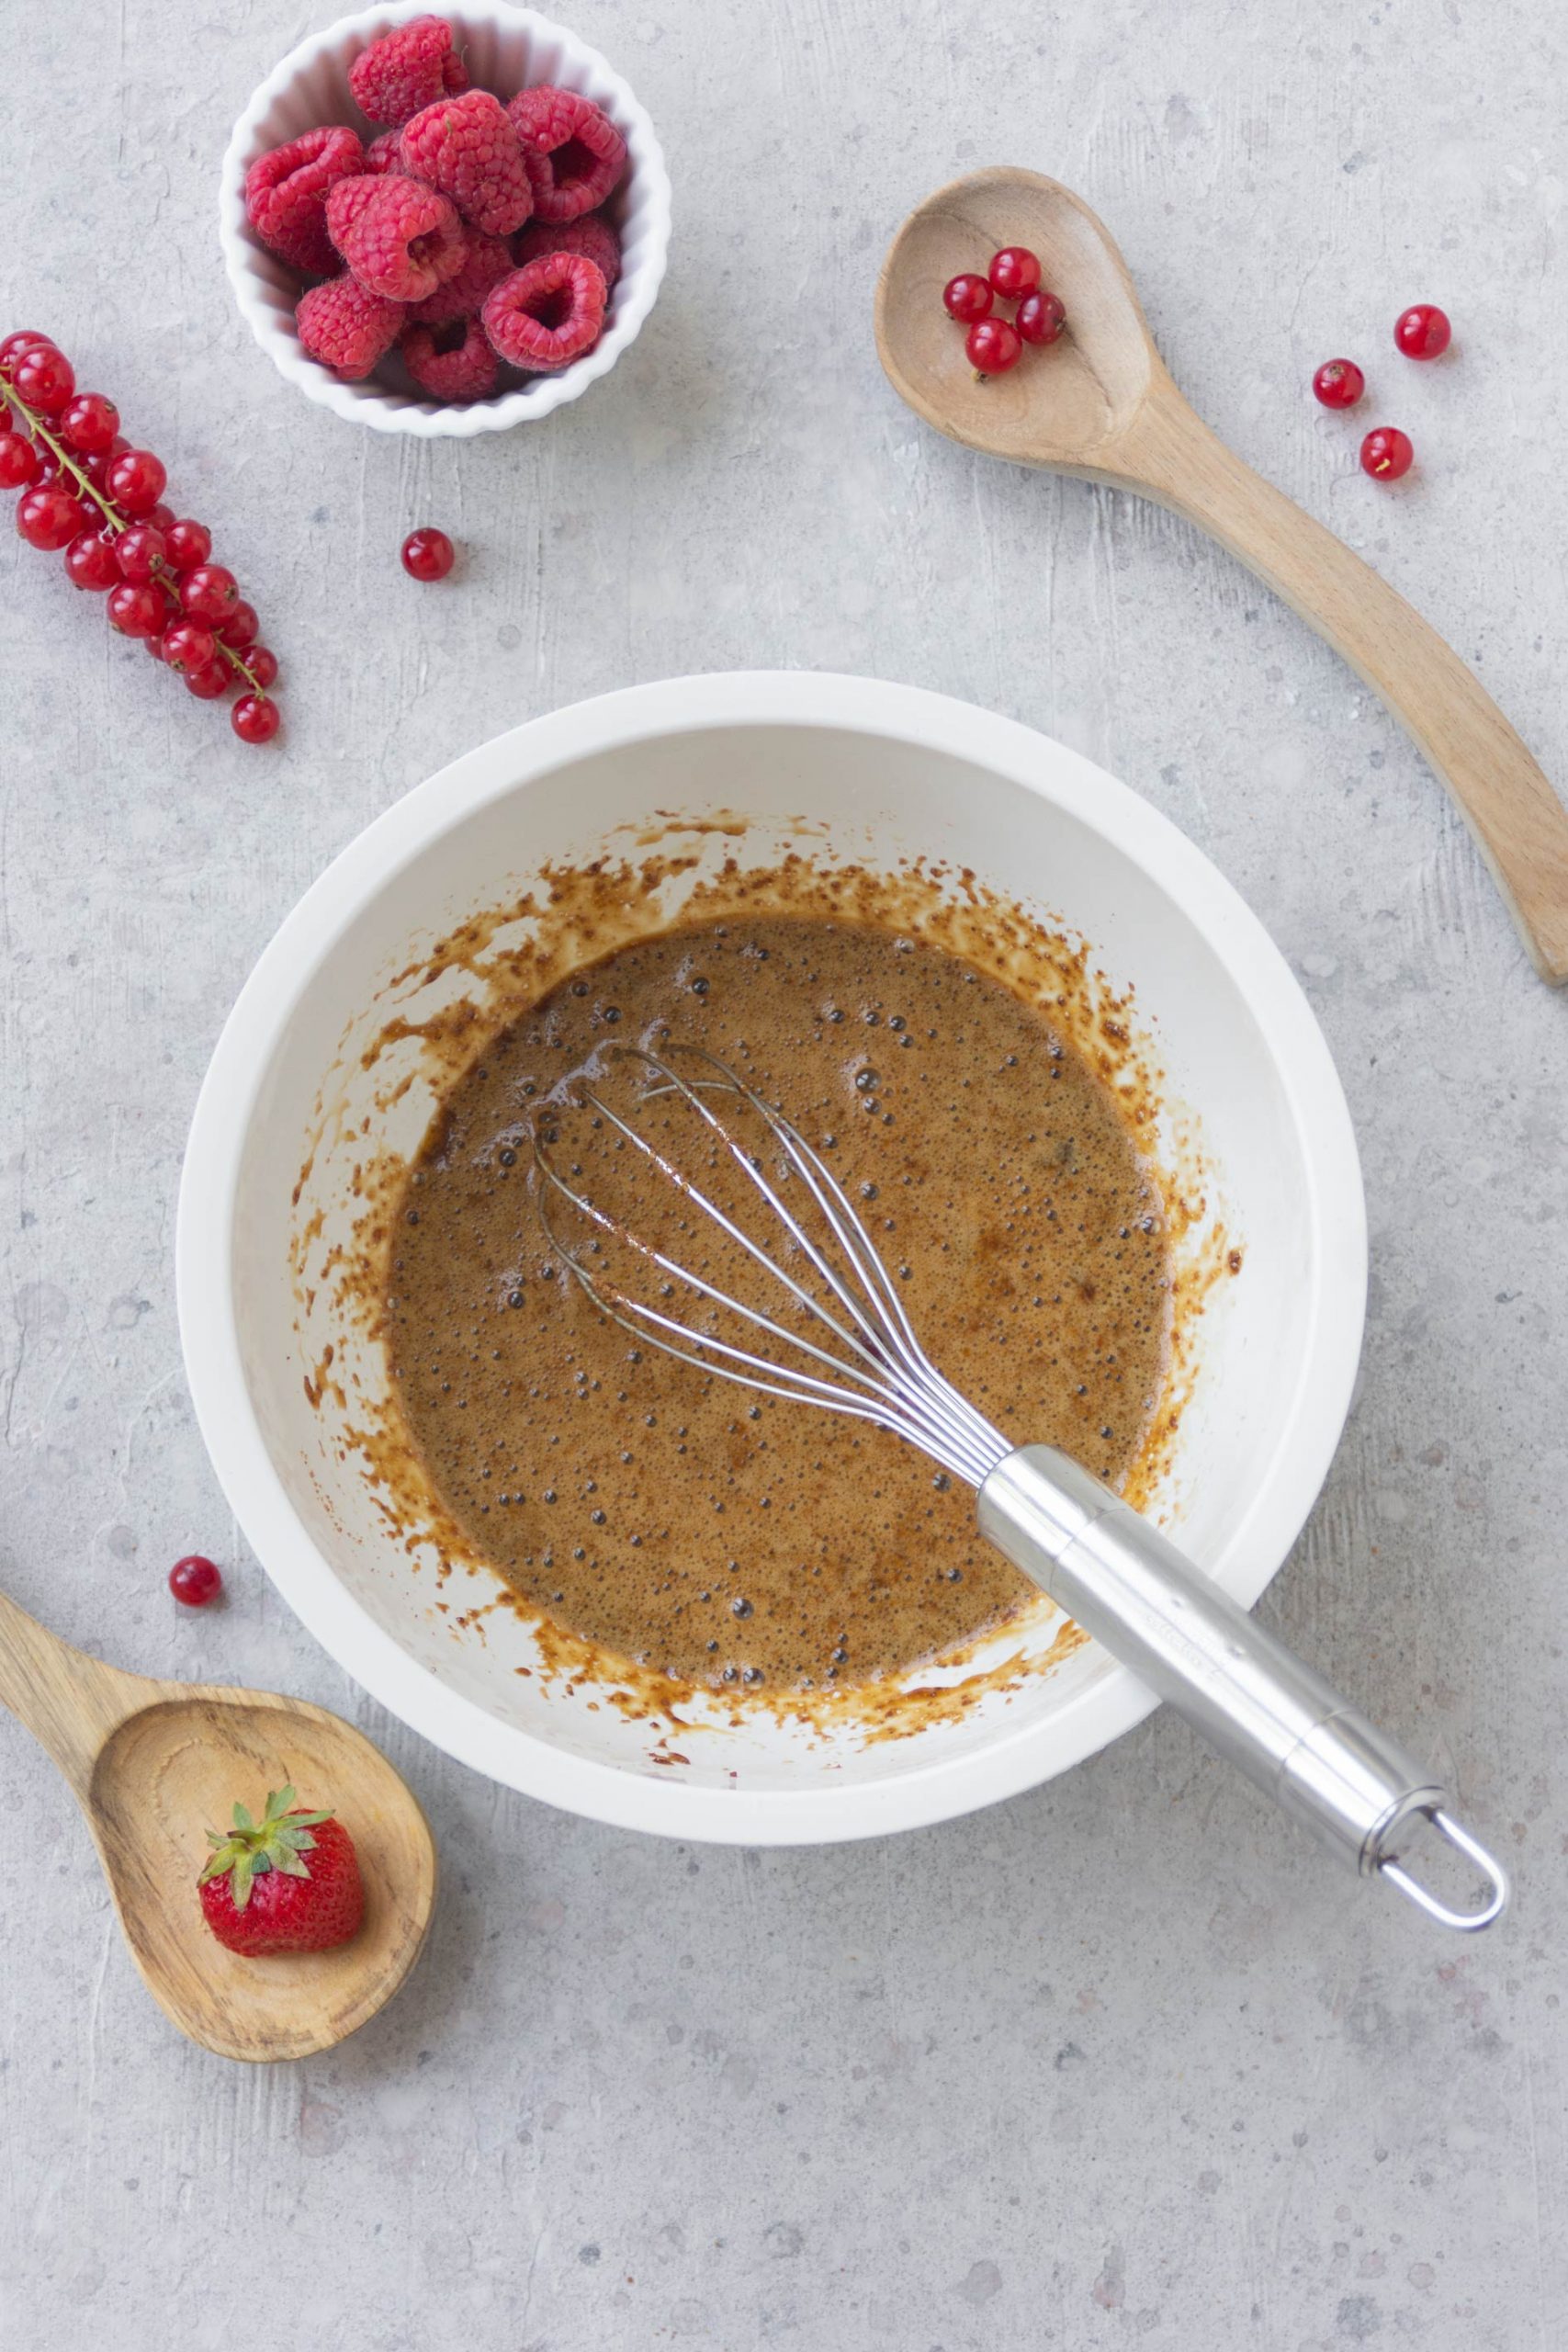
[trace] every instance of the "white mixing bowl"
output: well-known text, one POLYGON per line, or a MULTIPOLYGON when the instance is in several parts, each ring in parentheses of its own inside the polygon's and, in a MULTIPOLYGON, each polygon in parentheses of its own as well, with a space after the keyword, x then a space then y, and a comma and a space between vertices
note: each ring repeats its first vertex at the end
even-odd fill
MULTIPOLYGON (((483 1592, 460 1581, 446 1614, 430 1568, 419 1571, 374 1503, 336 1409, 310 1400, 321 1335, 300 1332, 288 1253, 307 1217, 345 1229, 354 1163, 382 1141, 405 1153, 418 1143, 433 1098, 417 1083, 392 1112, 378 1111, 357 1052, 387 1019, 389 981, 465 916, 511 903, 545 863, 595 855, 613 830, 668 810, 691 819, 733 809, 750 820, 753 849, 806 824, 818 859, 938 858, 1080 932, 1156 1038, 1169 1100, 1196 1113, 1213 1196, 1246 1254, 1243 1278, 1222 1284, 1198 1328, 1198 1375, 1156 1513, 1227 1590, 1250 1604, 1280 1565, 1316 1495, 1341 1430, 1359 1349, 1365 1285, 1365 1211, 1347 1107, 1321 1034, 1285 963, 1229 885, 1160 815, 1076 753, 1018 725, 906 686, 829 675, 720 675, 637 687, 538 719, 470 753, 395 805, 337 859, 286 922, 245 987, 220 1041, 196 1113, 181 1192, 176 1263, 186 1363, 201 1430, 239 1522, 282 1593, 329 1651, 391 1711, 446 1749, 501 1781, 601 1820, 694 1838, 765 1844, 846 1838, 940 1820, 1022 1790, 1074 1764, 1143 1718, 1153 1699, 1092 1644, 952 1720, 890 1741, 788 1725, 761 1713, 732 1728, 660 1733, 544 1672, 533 1629, 501 1609, 465 1639, 453 1619, 483 1592), (321 1139, 314 1108, 323 1089, 341 1097, 321 1139)), ((372 1392, 386 1375, 374 1349, 354 1366, 372 1392)))

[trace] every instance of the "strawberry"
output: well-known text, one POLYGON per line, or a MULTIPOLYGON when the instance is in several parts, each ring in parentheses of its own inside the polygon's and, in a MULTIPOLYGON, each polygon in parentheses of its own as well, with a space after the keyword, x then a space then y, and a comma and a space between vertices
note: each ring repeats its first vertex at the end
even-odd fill
POLYGON ((206 1833, 213 1850, 197 1882, 205 1918, 219 1941, 243 1955, 327 1950, 347 1941, 359 1929, 364 1907, 364 1891, 352 1838, 331 1814, 297 1808, 292 1786, 268 1793, 262 1821, 256 1824, 244 1805, 235 1803, 230 1833, 206 1833))

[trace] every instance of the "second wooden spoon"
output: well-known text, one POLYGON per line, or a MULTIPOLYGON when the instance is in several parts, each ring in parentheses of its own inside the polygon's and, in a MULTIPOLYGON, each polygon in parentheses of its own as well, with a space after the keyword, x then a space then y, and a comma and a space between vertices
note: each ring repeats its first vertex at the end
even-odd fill
POLYGON ((876 334, 881 361, 897 391, 927 422, 973 449, 1137 492, 1183 514, 1216 537, 1310 622, 1387 703, 1452 795, 1485 857, 1538 969, 1554 986, 1568 982, 1568 813, 1519 738, 1460 657, 1403 598, 1342 543, 1235 457, 1192 412, 1162 364, 1121 254, 1097 216, 1063 185, 1027 170, 998 166, 953 182, 927 199, 905 222, 886 256, 876 296, 876 334), (960 270, 983 270, 994 250, 1010 243, 1032 247, 1068 312, 1067 336, 1004 375, 978 380, 941 299, 944 283, 960 270))
POLYGON ((62 1642, 0 1593, 0 1700, 33 1733, 62 1771, 87 1820, 129 1946, 150 1992, 181 2031, 221 2056, 255 2062, 299 2058, 329 2048, 370 2018, 402 1984, 421 1949, 434 1907, 437 1872, 433 1841, 419 1803, 390 1764, 357 1729, 312 1703, 257 1690, 156 1681, 102 1664, 62 1642), (224 1949, 206 1928, 196 1890, 209 1826, 225 1826, 236 1798, 258 1813, 266 1790, 294 1784, 303 1804, 331 1808, 353 1834, 367 1896, 364 1923, 350 1942, 326 1951, 247 1959, 224 1949))

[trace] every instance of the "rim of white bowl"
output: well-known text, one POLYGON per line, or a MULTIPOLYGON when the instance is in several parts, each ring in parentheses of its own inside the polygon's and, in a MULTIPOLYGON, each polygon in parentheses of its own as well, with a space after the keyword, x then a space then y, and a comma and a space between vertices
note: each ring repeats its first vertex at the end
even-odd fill
POLYGON ((338 1663, 390 1712, 444 1750, 500 1782, 605 1824, 710 1842, 760 1845, 832 1842, 932 1824, 1019 1793, 1082 1761, 1141 1721, 1157 1702, 1128 1669, 1114 1663, 1044 1721, 1002 1729, 987 1746, 873 1781, 800 1790, 710 1790, 584 1758, 492 1715, 408 1655, 344 1587, 297 1514, 267 1451, 245 1380, 233 1296, 232 1224, 244 1138, 278 1039, 324 956, 375 895, 434 842, 492 800, 581 757, 663 735, 735 724, 825 726, 942 751, 1017 782, 1066 809, 1146 874, 1198 929, 1245 999, 1269 1047, 1299 1141, 1320 1283, 1281 1432, 1247 1513, 1210 1570, 1224 1589, 1249 1607, 1280 1567, 1318 1495, 1342 1431, 1359 1362, 1366 1293, 1366 1220, 1359 1159, 1348 1106, 1323 1034, 1292 973, 1262 925, 1212 863, 1153 807, 1087 759, 1021 724, 922 688, 833 673, 756 672, 706 675, 632 686, 536 718, 468 752, 397 802, 343 851, 286 918, 244 985, 217 1044, 195 1111, 180 1187, 175 1254, 181 1342, 197 1422, 225 1495, 257 1556, 292 1609, 338 1663))
POLYGON ((437 0, 387 0, 387 4, 347 16, 298 43, 257 87, 231 133, 220 168, 218 228, 225 269, 238 306, 255 340, 286 379, 311 401, 346 420, 378 431, 427 437, 471 437, 539 419, 577 398, 610 370, 635 340, 654 305, 666 271, 673 194, 662 150, 649 117, 624 78, 595 48, 553 19, 504 0, 451 10, 454 17, 514 26, 538 43, 557 43, 581 72, 604 79, 629 153, 628 175, 649 210, 650 250, 615 287, 613 320, 593 349, 564 370, 538 377, 492 400, 460 405, 427 405, 368 379, 347 383, 305 354, 292 327, 260 294, 255 265, 258 249, 244 209, 244 181, 249 166, 265 149, 259 128, 276 101, 321 57, 354 43, 356 51, 381 31, 437 10, 437 0))

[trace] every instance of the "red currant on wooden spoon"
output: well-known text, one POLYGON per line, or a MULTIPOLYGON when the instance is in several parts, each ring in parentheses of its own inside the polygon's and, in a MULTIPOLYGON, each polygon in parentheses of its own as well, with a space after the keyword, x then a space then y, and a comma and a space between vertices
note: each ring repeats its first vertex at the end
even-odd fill
POLYGON ((953 277, 944 288, 943 301, 950 315, 961 323, 970 324, 989 314, 996 300, 993 288, 987 277, 965 271, 953 277))
POLYGON ((996 294, 1007 300, 1018 300, 1031 293, 1040 285, 1042 274, 1040 260, 1032 250, 1019 246, 1010 246, 995 253, 989 266, 989 282, 996 294))
POLYGON ((987 316, 970 328, 965 344, 967 357, 981 377, 1007 372, 1017 364, 1023 348, 1018 330, 1009 321, 987 316))
POLYGON ((1026 343, 1035 346, 1048 345, 1059 338, 1066 326, 1065 307, 1058 297, 1049 289, 1039 288, 1028 294, 1020 301, 1015 316, 1015 325, 1020 337, 1026 343))

